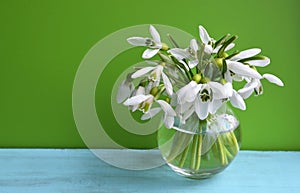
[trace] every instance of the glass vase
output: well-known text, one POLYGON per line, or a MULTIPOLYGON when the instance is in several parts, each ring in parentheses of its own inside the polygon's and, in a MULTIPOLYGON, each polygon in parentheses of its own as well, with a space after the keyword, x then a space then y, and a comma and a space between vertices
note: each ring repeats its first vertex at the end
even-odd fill
POLYGON ((160 151, 167 164, 177 173, 186 177, 197 179, 207 178, 216 174, 224 170, 232 161, 236 156, 240 147, 241 134, 238 120, 228 105, 224 104, 215 114, 209 116, 204 120, 200 120, 196 114, 197 113, 192 114, 184 123, 181 123, 179 118, 175 118, 175 123, 173 129, 168 129, 164 127, 161 127, 158 132, 158 143, 160 151))

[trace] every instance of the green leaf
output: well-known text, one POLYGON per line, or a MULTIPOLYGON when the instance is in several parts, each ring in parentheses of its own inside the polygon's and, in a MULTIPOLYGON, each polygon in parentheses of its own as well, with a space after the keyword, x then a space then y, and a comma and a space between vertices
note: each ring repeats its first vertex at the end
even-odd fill
POLYGON ((227 34, 225 35, 214 44, 214 48, 216 48, 218 46, 223 44, 230 35, 231 34, 227 34))
POLYGON ((264 56, 254 56, 253 57, 245 58, 238 61, 243 63, 244 62, 245 62, 253 60, 264 60, 267 58, 264 56))
POLYGON ((167 34, 168 37, 170 41, 173 46, 173 47, 178 48, 179 48, 179 46, 172 36, 169 34, 167 34))
POLYGON ((223 60, 222 74, 222 75, 224 79, 224 74, 226 73, 227 69, 227 65, 226 60, 223 60))
POLYGON ((230 38, 230 39, 225 42, 219 50, 217 54, 218 57, 221 57, 225 50, 228 45, 232 43, 232 42, 238 38, 238 36, 236 35, 230 38))

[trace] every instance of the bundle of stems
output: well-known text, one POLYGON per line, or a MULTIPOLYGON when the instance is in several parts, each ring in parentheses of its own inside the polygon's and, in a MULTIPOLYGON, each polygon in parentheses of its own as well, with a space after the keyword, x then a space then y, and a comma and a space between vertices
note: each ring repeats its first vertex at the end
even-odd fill
POLYGON ((212 154, 217 161, 218 159, 220 166, 225 166, 229 164, 233 160, 234 156, 238 153, 239 149, 239 145, 236 137, 233 130, 217 134, 216 138, 212 144, 208 144, 207 145, 208 141, 204 139, 207 135, 200 126, 199 132, 195 134, 188 134, 178 130, 174 134, 172 147, 170 150, 168 155, 166 159, 168 163, 175 165, 180 168, 184 168, 192 170, 196 172, 200 170, 201 166, 201 160, 207 158, 206 154, 207 155, 212 154))

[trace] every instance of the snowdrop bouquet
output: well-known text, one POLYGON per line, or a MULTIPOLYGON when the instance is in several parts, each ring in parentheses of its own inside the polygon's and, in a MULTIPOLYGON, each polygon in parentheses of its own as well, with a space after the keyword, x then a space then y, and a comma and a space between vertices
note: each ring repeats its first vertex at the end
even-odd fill
POLYGON ((133 37, 126 39, 131 45, 147 47, 142 56, 148 66, 136 67, 121 84, 117 96, 117 102, 125 104, 132 112, 139 110, 143 112, 141 119, 146 121, 162 111, 165 130, 161 129, 158 133, 160 139, 158 141, 162 155, 173 170, 183 175, 195 178, 207 177, 223 170, 233 159, 239 150, 239 134, 237 130, 239 123, 232 112, 228 110, 226 104, 230 102, 232 106, 242 110, 246 109, 245 100, 253 94, 261 95, 263 91, 261 80, 265 79, 279 86, 283 86, 283 82, 276 76, 268 73, 260 74, 256 68, 266 66, 271 62, 268 57, 260 55, 261 49, 253 48, 241 51, 231 51, 235 45, 236 36, 225 35, 218 40, 211 38, 203 26, 199 26, 200 40, 191 39, 187 48, 180 48, 172 36, 168 35, 172 48, 161 40, 159 33, 151 24, 149 30, 152 37, 133 37), (234 88, 234 81, 241 82, 238 89, 234 88), (176 131, 171 132, 171 127, 176 131))
POLYGON ((244 100, 253 94, 258 95, 263 94, 263 88, 261 83, 261 79, 266 79, 272 83, 283 86, 283 82, 278 77, 267 73, 262 75, 257 71, 257 67, 266 67, 270 62, 270 58, 260 55, 261 49, 255 48, 239 51, 230 52, 235 45, 233 42, 237 39, 237 35, 232 37, 228 34, 217 40, 211 38, 206 30, 203 26, 199 26, 200 42, 196 39, 192 39, 188 48, 180 48, 173 38, 169 35, 170 40, 174 48, 170 48, 166 43, 161 42, 160 35, 154 26, 150 25, 150 33, 152 37, 133 37, 126 39, 129 43, 135 46, 143 46, 147 48, 142 54, 142 58, 150 65, 142 68, 136 68, 136 71, 128 75, 127 79, 123 81, 120 87, 117 98, 118 102, 127 106, 133 111, 140 110, 145 114, 140 118, 144 120, 155 116, 161 109, 164 113, 164 123, 167 128, 172 128, 176 117, 183 123, 195 112, 200 120, 204 120, 211 114, 215 114, 222 104, 228 101, 235 107, 243 110, 247 109, 244 100), (245 81, 245 86, 238 90, 233 88, 233 81, 245 81), (140 83, 135 87, 133 83, 133 79, 141 78, 140 83), (160 56, 160 60, 149 60, 156 55, 160 56), (152 103, 157 103, 159 107, 152 108, 152 103))

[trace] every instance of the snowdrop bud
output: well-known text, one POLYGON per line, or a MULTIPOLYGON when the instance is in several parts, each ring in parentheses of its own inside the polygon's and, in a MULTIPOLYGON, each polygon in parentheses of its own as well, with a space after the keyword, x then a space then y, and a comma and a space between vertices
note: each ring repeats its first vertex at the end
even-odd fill
POLYGON ((156 96, 159 91, 160 90, 156 87, 153 87, 150 92, 151 95, 156 96))
POLYGON ((169 48, 167 44, 163 43, 162 44, 162 49, 161 47, 162 50, 167 51, 169 48))
POLYGON ((167 103, 170 103, 170 98, 168 97, 166 97, 165 100, 167 103))
POLYGON ((225 52, 224 51, 221 55, 222 58, 227 58, 229 55, 225 52))
POLYGON ((147 102, 146 101, 142 110, 145 114, 146 111, 147 113, 150 108, 151 104, 152 103, 147 102))
POLYGON ((201 74, 195 74, 192 79, 197 83, 200 83, 202 77, 201 74))
POLYGON ((215 58, 215 61, 218 67, 221 68, 222 68, 223 64, 223 58, 215 58))
POLYGON ((210 79, 207 77, 203 77, 202 79, 201 77, 200 83, 204 83, 202 84, 210 82, 210 79))
POLYGON ((228 82, 224 79, 221 79, 220 83, 224 85, 228 82))

